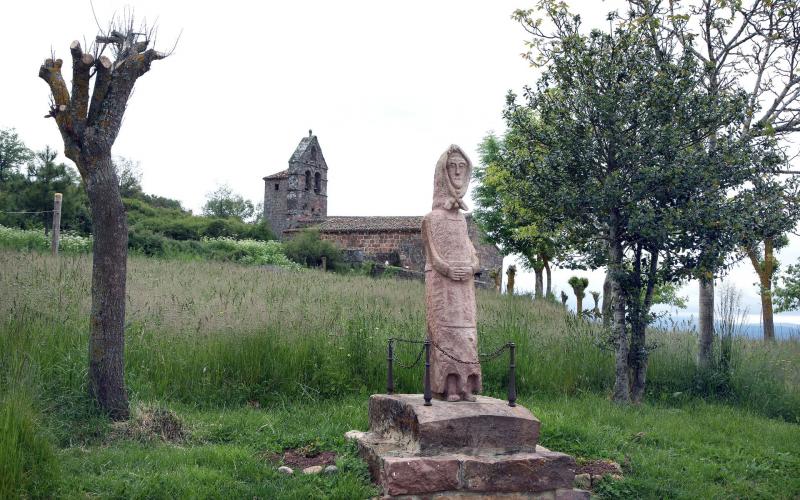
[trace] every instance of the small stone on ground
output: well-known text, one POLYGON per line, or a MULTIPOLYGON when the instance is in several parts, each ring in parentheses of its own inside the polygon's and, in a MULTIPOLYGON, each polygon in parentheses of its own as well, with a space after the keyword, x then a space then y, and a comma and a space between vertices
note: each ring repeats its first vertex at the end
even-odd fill
POLYGON ((328 474, 332 474, 338 471, 338 468, 334 465, 330 465, 326 467, 325 466, 324 472, 328 474))
POLYGON ((278 468, 278 471, 284 474, 290 475, 293 474, 293 469, 289 468, 291 467, 284 466, 282 466, 278 468))
POLYGON ((364 434, 366 434, 364 432, 356 430, 352 430, 345 433, 345 439, 349 441, 353 441, 364 434))
POLYGON ((304 469, 303 470, 303 474, 317 474, 323 471, 323 467, 321 466, 312 466, 304 469))
POLYGON ((577 488, 586 490, 591 488, 591 475, 586 473, 581 474, 576 474, 574 481, 574 486, 577 488))

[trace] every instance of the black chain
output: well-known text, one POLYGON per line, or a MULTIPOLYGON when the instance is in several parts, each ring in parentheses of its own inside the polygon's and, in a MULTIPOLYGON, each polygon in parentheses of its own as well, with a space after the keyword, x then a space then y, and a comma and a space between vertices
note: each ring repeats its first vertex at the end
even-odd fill
MULTIPOLYGON (((445 350, 435 342, 431 340, 431 344, 444 356, 457 363, 469 365, 480 365, 481 361, 491 361, 500 357, 506 350, 510 348, 511 343, 506 343, 493 352, 489 353, 482 353, 478 354, 479 361, 466 361, 457 358, 445 350)), ((393 357, 393 361, 397 361, 400 368, 412 368, 418 365, 424 352, 424 346, 417 355, 416 359, 412 365, 404 365, 398 361, 396 357, 393 357)), ((390 338, 389 342, 403 342, 413 344, 424 344, 426 341, 417 340, 394 338, 390 338)))
POLYGON ((392 358, 392 362, 397 362, 397 364, 400 368, 407 369, 411 369, 417 366, 420 362, 424 353, 424 345, 425 341, 423 340, 404 339, 398 338, 390 338, 389 341, 392 342, 402 343, 415 344, 423 345, 416 357, 415 361, 411 365, 406 365, 399 361, 395 354, 392 358))
POLYGON ((512 343, 507 343, 496 350, 492 353, 486 354, 479 354, 479 357, 487 361, 490 361, 498 358, 503 354, 505 350, 510 349, 512 343))
POLYGON ((494 360, 504 353, 504 351, 510 347, 508 343, 502 346, 492 353, 487 354, 481 353, 478 355, 479 359, 478 361, 467 361, 459 359, 449 353, 436 343, 432 341, 432 345, 441 353, 453 361, 461 364, 474 365, 480 365, 481 361, 479 360, 489 361, 494 360))
POLYGON ((397 365, 401 368, 407 369, 411 369, 417 366, 421 360, 425 350, 424 345, 420 350, 416 357, 415 361, 411 365, 406 365, 400 362, 397 357, 393 357, 393 361, 397 362, 397 365))
POLYGON ((435 342, 431 341, 431 344, 440 352, 445 356, 454 361, 461 364, 472 365, 480 365, 480 360, 476 361, 467 361, 461 360, 455 357, 446 351, 435 342))

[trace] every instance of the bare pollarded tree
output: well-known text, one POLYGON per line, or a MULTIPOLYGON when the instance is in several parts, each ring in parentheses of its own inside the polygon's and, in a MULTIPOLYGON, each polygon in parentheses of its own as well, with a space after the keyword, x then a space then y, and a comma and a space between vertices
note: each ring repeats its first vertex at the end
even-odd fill
POLYGON ((61 72, 63 61, 54 57, 46 59, 39 69, 39 76, 49 85, 52 95, 50 112, 45 116, 54 118, 63 139, 66 157, 75 163, 84 182, 92 213, 93 237, 92 302, 90 318, 89 363, 89 388, 100 407, 115 419, 126 419, 129 413, 127 392, 124 383, 124 334, 126 271, 128 234, 126 214, 119 191, 118 179, 111 158, 111 149, 119 132, 126 107, 137 79, 149 71, 153 61, 162 59, 168 55, 150 48, 153 30, 135 29, 132 16, 112 24, 106 33, 101 32, 88 52, 84 52, 77 39, 70 44, 72 64, 72 85, 68 87, 61 72), (102 54, 109 46, 113 52, 113 60, 102 54))

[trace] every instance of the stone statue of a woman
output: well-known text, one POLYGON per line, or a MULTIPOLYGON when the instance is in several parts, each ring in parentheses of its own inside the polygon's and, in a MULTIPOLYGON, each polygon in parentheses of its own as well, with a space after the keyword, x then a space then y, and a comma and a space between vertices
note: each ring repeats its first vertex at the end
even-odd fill
POLYGON ((430 380, 432 392, 435 397, 449 401, 473 401, 482 388, 481 371, 478 358, 474 275, 479 269, 478 257, 468 234, 465 216, 461 211, 467 209, 462 199, 467 191, 472 169, 471 162, 461 148, 452 144, 441 156, 436 164, 432 211, 423 218, 422 233, 426 251, 426 264, 425 271, 427 335, 434 345, 431 350, 431 373, 430 380))

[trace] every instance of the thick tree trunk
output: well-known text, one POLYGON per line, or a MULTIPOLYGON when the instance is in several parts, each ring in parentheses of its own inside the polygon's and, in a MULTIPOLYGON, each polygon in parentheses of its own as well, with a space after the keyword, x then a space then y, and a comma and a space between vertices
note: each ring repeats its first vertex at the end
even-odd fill
POLYGON ((700 369, 705 369, 710 368, 714 335, 714 284, 713 279, 705 279, 701 278, 699 281, 699 307, 698 322, 699 334, 698 343, 697 364, 700 369))
POLYGON ((612 305, 613 299, 612 284, 610 276, 610 272, 607 271, 606 274, 604 284, 603 283, 602 310, 603 326, 607 329, 611 327, 612 319, 612 305))
POLYGON ((89 361, 89 389, 100 405, 113 419, 126 419, 128 415, 128 399, 124 381, 124 332, 127 249, 128 235, 126 213, 119 194, 117 177, 109 153, 95 158, 84 158, 84 171, 89 172, 85 185, 91 209, 93 234, 92 302, 90 320, 89 361))
POLYGON ((544 285, 543 284, 543 268, 534 268, 535 278, 535 299, 539 300, 543 298, 544 285))
POLYGON ((625 322, 625 295, 616 273, 621 272, 623 255, 621 243, 616 240, 616 232, 613 224, 609 235, 612 242, 609 251, 609 275, 611 279, 611 286, 614 299, 613 304, 612 334, 615 342, 615 381, 613 391, 613 400, 618 403, 630 403, 629 369, 628 362, 629 346, 625 322))

